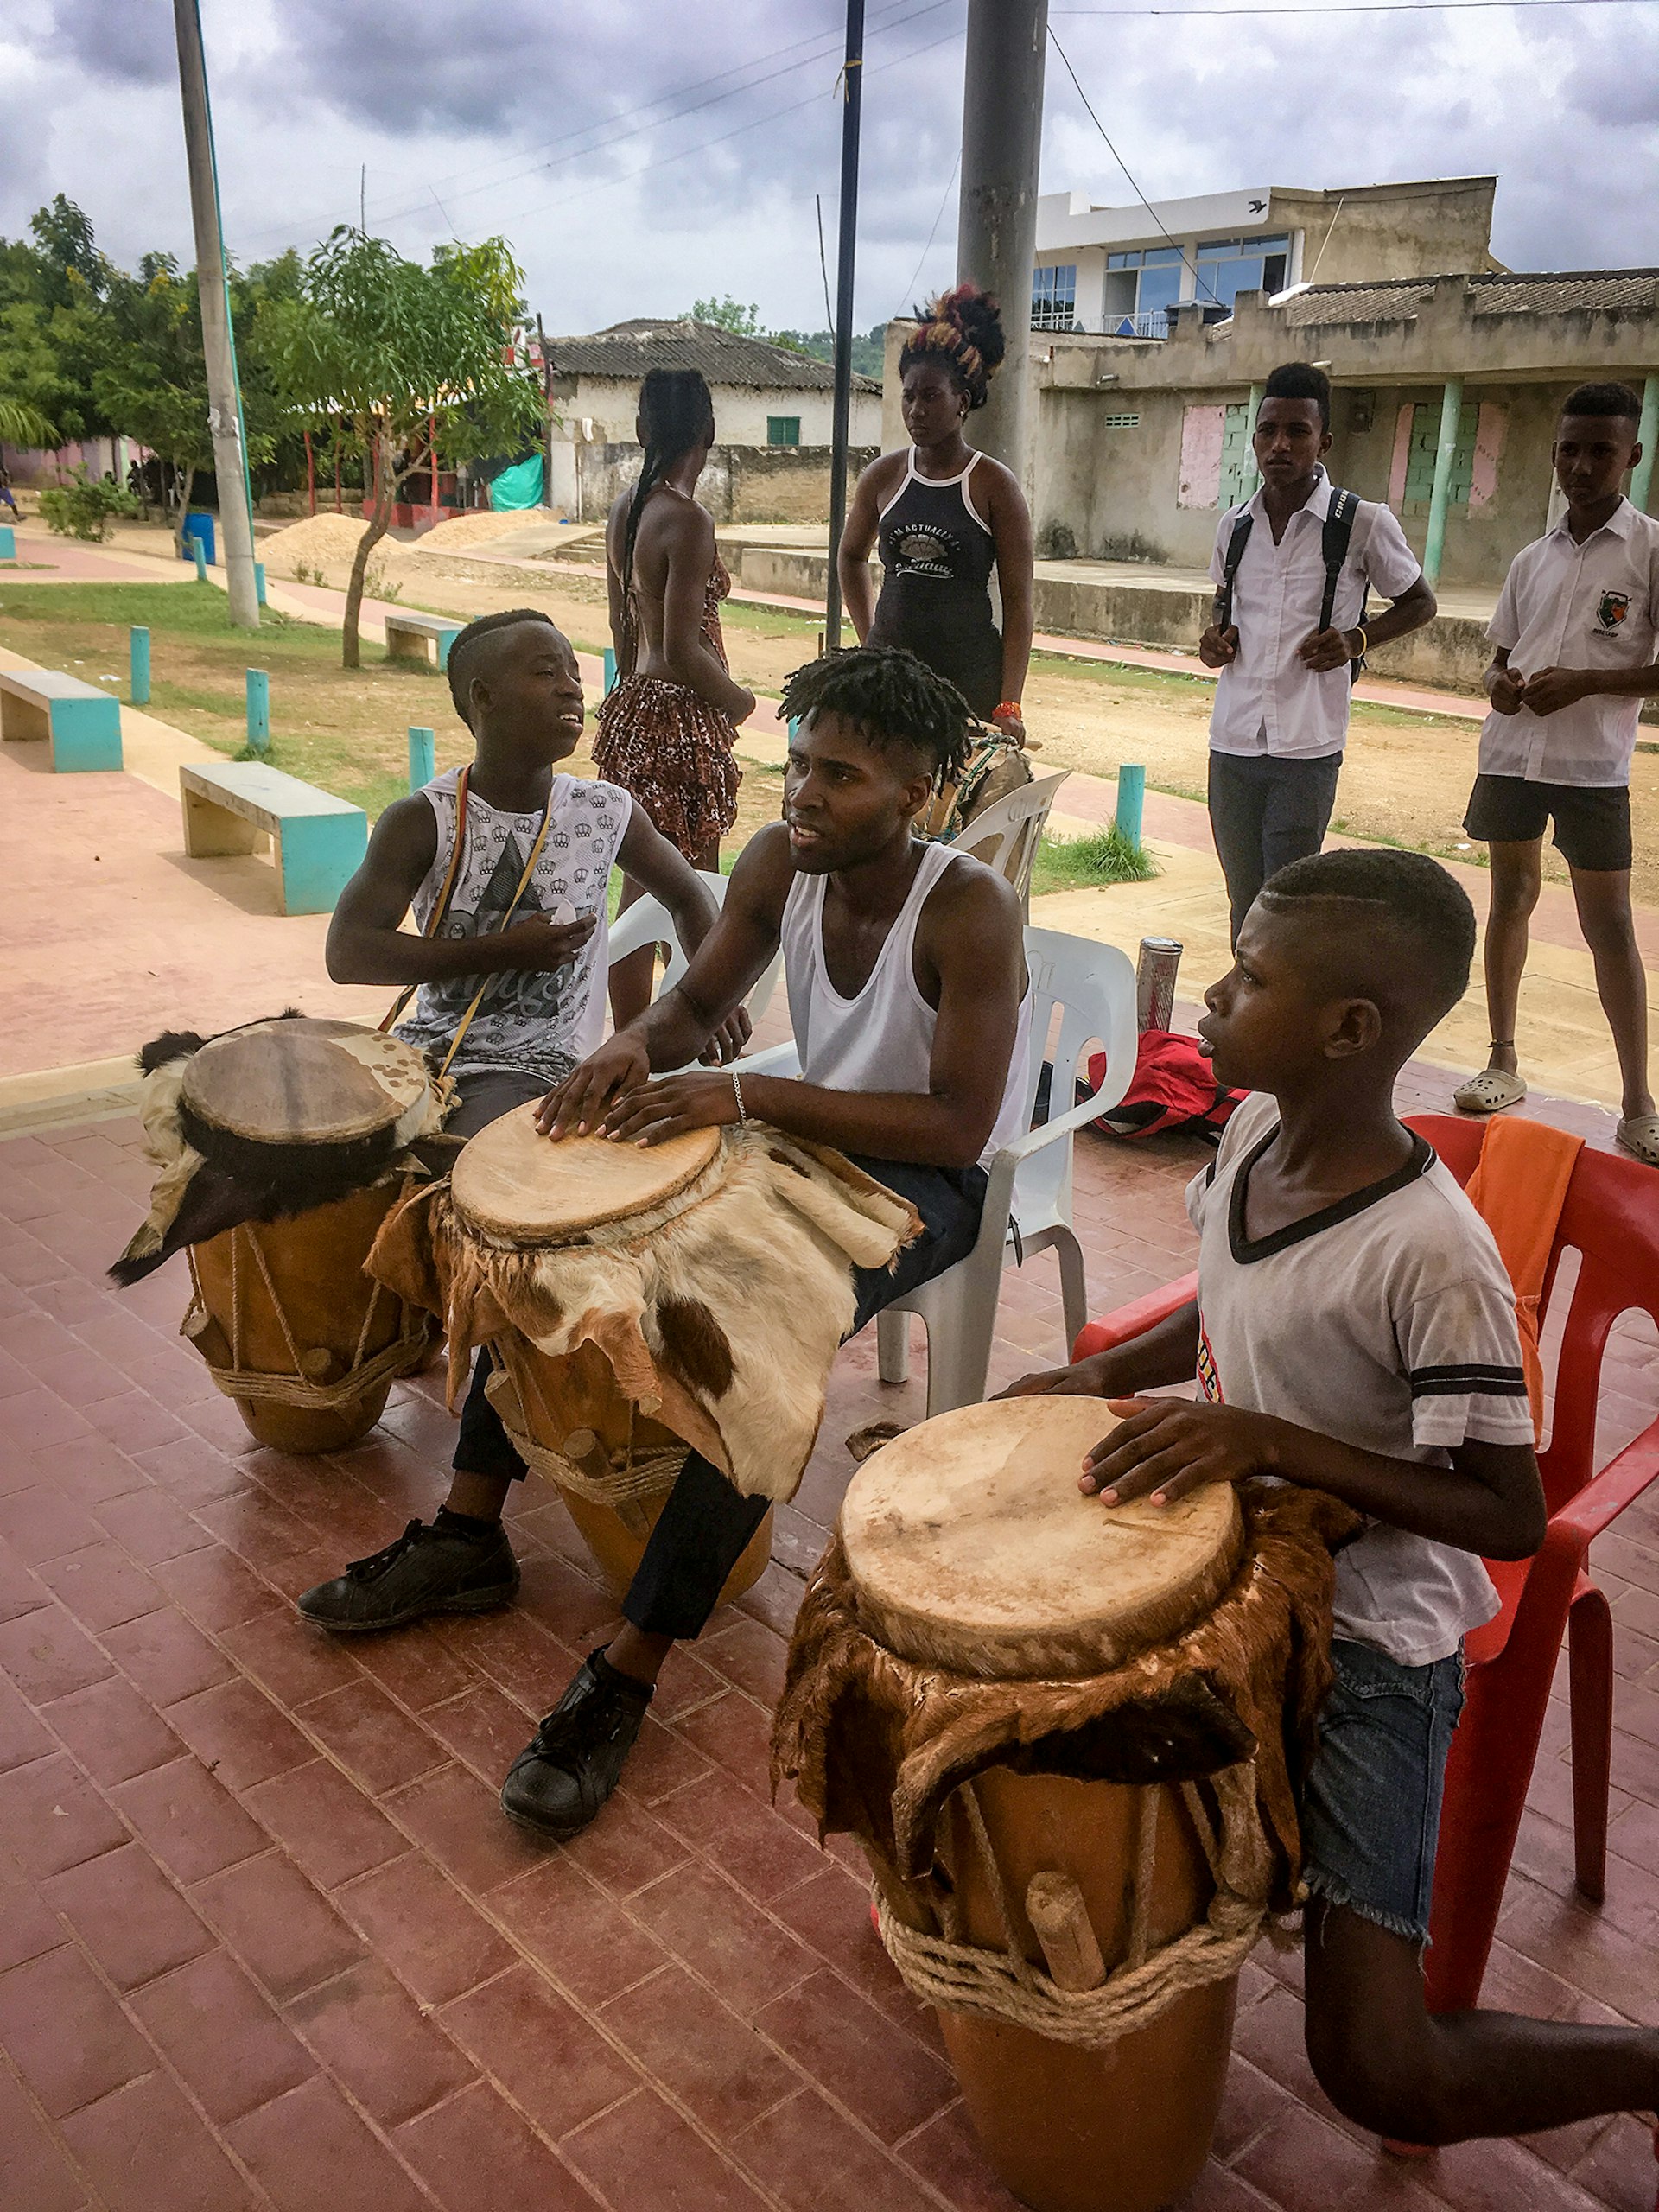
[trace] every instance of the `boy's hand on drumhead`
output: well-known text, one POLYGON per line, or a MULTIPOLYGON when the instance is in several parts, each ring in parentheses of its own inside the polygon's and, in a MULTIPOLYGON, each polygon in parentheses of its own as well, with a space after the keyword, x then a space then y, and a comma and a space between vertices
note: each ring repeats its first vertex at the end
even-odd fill
POLYGON ((497 971, 550 972, 566 966, 579 954, 594 931, 597 917, 590 914, 568 923, 550 921, 543 916, 516 923, 480 943, 489 946, 491 967, 497 971))
POLYGON ((1064 1367, 1025 1375, 994 1395, 1001 1399, 1037 1395, 1067 1395, 1105 1396, 1110 1386, 1106 1370, 1107 1354, 1097 1354, 1064 1367))
POLYGON ((556 1141, 572 1135, 598 1134, 607 1108, 617 1098, 645 1084, 649 1076, 649 1053, 639 1040, 625 1031, 608 1039, 563 1083, 541 1100, 534 1117, 537 1129, 556 1141))
POLYGON ((647 1147, 700 1128, 735 1125, 739 1119, 735 1091, 731 1078, 722 1074, 688 1072, 640 1084, 620 1096, 605 1117, 602 1133, 610 1140, 647 1147))
POLYGON ((1111 1506, 1146 1497, 1157 1505, 1170 1504, 1205 1484, 1234 1482, 1269 1469, 1273 1454, 1266 1417, 1238 1408, 1178 1400, 1109 1399, 1109 1409, 1121 1416, 1119 1427, 1094 1447, 1084 1461, 1078 1487, 1111 1506))
POLYGON ((716 1067, 726 1065, 741 1058, 747 1048, 753 1027, 747 1009, 740 1006, 714 1033, 699 1058, 701 1065, 716 1067))

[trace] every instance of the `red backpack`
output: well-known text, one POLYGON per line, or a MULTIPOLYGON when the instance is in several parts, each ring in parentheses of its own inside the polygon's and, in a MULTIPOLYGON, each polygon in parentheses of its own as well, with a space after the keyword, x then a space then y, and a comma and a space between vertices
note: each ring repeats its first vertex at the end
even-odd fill
MULTIPOLYGON (((1139 1034, 1135 1074, 1122 1100, 1091 1124, 1110 1136, 1137 1140, 1173 1129, 1218 1132, 1248 1094, 1216 1084, 1210 1061, 1200 1052, 1196 1038, 1150 1027, 1139 1034)), ((1105 1054, 1096 1053, 1088 1063, 1090 1088, 1098 1088, 1105 1073, 1105 1054)))

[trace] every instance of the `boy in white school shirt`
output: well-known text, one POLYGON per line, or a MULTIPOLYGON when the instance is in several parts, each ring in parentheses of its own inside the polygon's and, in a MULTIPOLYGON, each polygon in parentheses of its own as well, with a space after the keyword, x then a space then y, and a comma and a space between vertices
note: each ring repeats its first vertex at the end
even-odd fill
POLYGON ((1567 507, 1558 525, 1516 555, 1488 631, 1495 652, 1484 682, 1493 707, 1484 727, 1465 830, 1489 842, 1492 891, 1484 963, 1492 1039, 1489 1065, 1453 1094, 1462 1109, 1493 1113, 1525 1098, 1515 1046, 1518 992, 1528 950, 1528 920, 1540 894, 1542 833, 1553 822, 1553 841, 1567 863, 1580 924, 1593 956, 1598 992, 1613 1035, 1623 1084, 1618 1141, 1643 1162, 1659 1166, 1659 1116, 1649 1083, 1646 981, 1634 928, 1629 882, 1632 852, 1628 783, 1642 698, 1659 691, 1659 524, 1623 496, 1624 476, 1640 458, 1638 397, 1622 383, 1580 385, 1564 404, 1552 457, 1567 507))
POLYGON ((1283 866, 1320 849, 1333 805, 1350 717, 1353 665, 1371 647, 1403 636, 1433 618, 1436 602, 1397 520, 1385 505, 1357 500, 1326 623, 1325 519, 1338 495, 1321 464, 1331 446, 1331 384, 1321 369, 1297 361, 1272 371, 1253 428, 1253 447, 1262 484, 1252 499, 1221 518, 1211 571, 1218 587, 1216 616, 1199 640, 1200 660, 1220 672, 1211 727, 1209 805, 1215 842, 1229 891, 1232 939, 1264 880, 1283 866), (1229 594, 1225 571, 1236 531, 1245 521, 1249 526, 1229 594), (1395 604, 1362 623, 1368 586, 1395 604))

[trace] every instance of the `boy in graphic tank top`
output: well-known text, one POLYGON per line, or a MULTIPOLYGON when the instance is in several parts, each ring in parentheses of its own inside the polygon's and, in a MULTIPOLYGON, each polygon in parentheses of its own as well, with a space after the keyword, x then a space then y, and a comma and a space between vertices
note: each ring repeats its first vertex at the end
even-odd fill
MULTIPOLYGON (((626 791, 557 771, 582 739, 584 700, 574 650, 545 614, 521 608, 470 623, 453 641, 447 672, 455 710, 474 734, 474 760, 387 808, 378 821, 364 864, 340 898, 327 939, 328 969, 335 980, 411 986, 414 998, 397 1032, 455 1078, 458 1096, 445 1131, 464 1138, 563 1080, 599 1041, 604 1022, 608 878, 618 865, 664 903, 688 952, 702 944, 717 912, 709 890, 626 791), (469 1022, 465 1019, 481 983, 489 985, 469 1022), (412 908, 419 935, 399 926, 412 908)), ((480 1354, 462 1413, 448 1499, 430 1525, 415 1520, 392 1545, 298 1599, 304 1618, 336 1631, 391 1628, 433 1611, 479 1611, 509 1602, 519 1573, 500 1522, 503 1502, 526 1469, 484 1393, 489 1358, 480 1354)), ((741 1049, 747 1027, 740 1013, 716 1043, 727 1055, 741 1049)))

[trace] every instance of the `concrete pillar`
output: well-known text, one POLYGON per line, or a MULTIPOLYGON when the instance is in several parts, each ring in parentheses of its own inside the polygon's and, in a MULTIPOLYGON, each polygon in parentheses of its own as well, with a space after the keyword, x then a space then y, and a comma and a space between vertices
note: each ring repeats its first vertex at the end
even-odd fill
POLYGON ((1450 378, 1445 385, 1423 564, 1425 576, 1432 587, 1438 582, 1440 571, 1452 467, 1456 452, 1462 404, 1462 378, 1450 378))
POLYGON ((1656 444, 1659 442, 1659 373, 1649 373, 1644 383, 1639 434, 1643 455, 1632 472, 1629 494, 1632 505, 1643 512, 1649 511, 1649 499, 1655 465, 1656 444))
POLYGON ((1029 491, 1029 339, 1047 22, 1047 0, 969 0, 967 29, 957 279, 975 283, 998 298, 1007 343, 1006 360, 991 385, 988 404, 969 418, 966 429, 974 445, 1004 462, 1029 491))
POLYGON ((1247 499, 1254 495, 1262 480, 1255 459, 1253 440, 1257 414, 1264 397, 1264 384, 1255 383, 1250 386, 1247 409, 1247 458, 1243 480, 1244 496, 1247 499))

